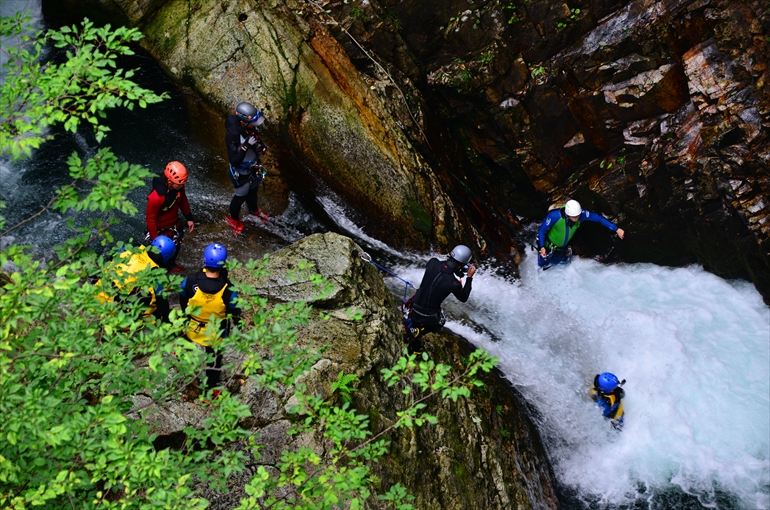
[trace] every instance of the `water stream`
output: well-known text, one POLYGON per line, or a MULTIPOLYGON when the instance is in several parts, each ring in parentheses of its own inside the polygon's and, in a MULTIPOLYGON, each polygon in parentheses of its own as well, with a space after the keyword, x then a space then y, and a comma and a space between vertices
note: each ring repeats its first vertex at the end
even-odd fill
MULTIPOLYGON (((499 357, 501 369, 537 412, 535 418, 551 459, 565 508, 770 508, 770 310, 750 283, 723 280, 697 267, 667 268, 647 264, 609 265, 577 258, 569 265, 538 272, 532 252, 524 258, 519 281, 498 276, 493 265, 480 265, 469 302, 463 306, 450 297, 445 304, 451 319, 446 326, 499 357), (609 370, 626 379, 626 427, 621 433, 613 432, 586 394, 594 374, 609 370)), ((352 235, 364 248, 381 257, 402 277, 418 285, 428 255, 401 253, 368 235, 349 218, 356 216, 331 192, 321 192, 311 204, 282 172, 280 158, 265 161, 272 173, 259 204, 274 215, 270 223, 249 228, 245 237, 234 238, 222 220, 233 192, 225 173, 222 118, 193 95, 172 85, 150 59, 138 55, 129 66, 141 69, 138 80, 158 91, 169 90, 171 99, 142 111, 110 113, 109 124, 113 130, 107 141, 121 157, 159 171, 171 158, 181 160, 191 172, 188 191, 198 227, 186 240, 179 262, 195 266, 203 246, 215 240, 223 243, 239 258, 259 257, 314 232, 333 230, 352 235), (313 212, 322 208, 326 217, 313 212)), ((98 147, 88 131, 73 135, 61 133, 25 162, 0 161, 0 197, 9 206, 4 212, 10 226, 37 211, 66 179, 66 157, 75 149, 86 157, 98 147)), ((34 245, 42 254, 69 235, 59 214, 47 213, 3 241, 34 245)), ((143 210, 149 185, 133 195, 141 214, 126 219, 116 232, 118 239, 138 238, 144 231, 143 210)), ((395 295, 401 298, 404 290, 402 282, 388 278, 395 295)), ((15 2, 29 7, 38 2, 15 2)))

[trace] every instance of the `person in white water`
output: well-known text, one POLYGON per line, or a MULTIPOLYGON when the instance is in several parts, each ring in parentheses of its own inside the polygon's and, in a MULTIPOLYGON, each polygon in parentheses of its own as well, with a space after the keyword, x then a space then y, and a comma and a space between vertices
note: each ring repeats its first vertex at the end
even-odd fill
POLYGON ((564 206, 550 211, 539 228, 537 241, 539 250, 538 266, 547 269, 555 264, 571 262, 572 250, 569 243, 582 222, 586 221, 599 223, 617 234, 620 239, 624 238, 624 230, 597 213, 593 213, 582 209, 580 203, 575 200, 569 200, 564 206))

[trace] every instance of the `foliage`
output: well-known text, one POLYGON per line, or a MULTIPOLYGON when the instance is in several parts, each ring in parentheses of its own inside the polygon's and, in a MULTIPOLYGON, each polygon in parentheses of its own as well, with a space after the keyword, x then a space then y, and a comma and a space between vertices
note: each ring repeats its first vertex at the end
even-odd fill
MULTIPOLYGON (((132 274, 130 282, 112 261, 121 250, 136 254, 145 248, 113 243, 108 228, 116 221, 115 213, 137 214, 127 195, 150 175, 143 168, 120 161, 105 148, 84 163, 76 153, 68 161, 72 182, 59 190, 47 206, 63 213, 85 211, 95 215, 95 221, 73 228, 73 238, 57 248, 58 260, 42 263, 26 247, 11 245, 0 253, 0 409, 5 423, 0 434, 0 507, 18 510, 33 508, 168 508, 201 509, 208 505, 199 489, 227 490, 228 477, 242 471, 249 456, 259 460, 257 433, 246 425, 251 409, 226 389, 216 398, 210 390, 196 396, 197 382, 212 358, 183 337, 187 319, 182 310, 172 310, 168 322, 139 319, 148 290, 161 287, 163 295, 180 288, 181 278, 152 267, 132 274), (162 448, 155 430, 159 407, 179 404, 182 398, 192 402, 193 415, 179 446, 162 448), (108 248, 104 257, 84 249, 97 240, 108 248)), ((481 384, 475 375, 490 370, 496 361, 477 350, 459 375, 423 356, 404 356, 382 375, 389 386, 401 389, 406 402, 393 424, 373 434, 367 418, 352 407, 356 376, 340 373, 332 389, 342 395, 341 407, 294 382, 316 362, 319 350, 298 344, 298 331, 317 314, 305 301, 270 305, 252 287, 234 282, 245 321, 212 347, 231 354, 223 389, 236 387, 250 377, 258 387, 277 392, 294 391, 294 424, 290 434, 319 434, 329 446, 323 458, 309 448, 283 451, 275 473, 260 467, 247 485, 241 508, 362 508, 376 483, 369 466, 388 451, 387 434, 394 429, 436 423, 436 417, 426 412, 426 401, 432 397, 458 400, 481 384)), ((33 90, 19 75, 45 77, 53 65, 38 62, 44 39, 28 40, 36 50, 26 56, 17 53, 13 64, 22 69, 3 91, 3 104, 12 106, 0 142, 4 154, 26 155, 48 137, 34 128, 44 117, 73 131, 84 119, 103 135, 107 130, 97 123, 104 108, 160 99, 140 92, 127 73, 106 70, 115 63, 98 48, 116 55, 131 52, 124 44, 139 37, 135 31, 95 29, 86 21, 79 35, 70 29, 48 34, 45 38, 74 45, 60 69, 64 76, 75 76, 63 90, 52 85, 33 90), (83 105, 101 101, 93 112, 83 105)), ((290 277, 312 284, 320 297, 334 290, 310 262, 302 261, 290 277)), ((392 508, 411 509, 411 497, 397 484, 378 497, 392 508)), ((241 267, 255 276, 265 275, 266 258, 244 264, 228 259, 230 270, 241 267)), ((10 24, 21 29, 21 17, 1 22, 4 32, 10 24)), ((349 310, 353 321, 362 318, 359 311, 349 310)), ((217 319, 208 325, 214 331, 222 321, 217 319)))
POLYGON ((160 101, 163 97, 139 86, 130 80, 134 72, 117 69, 117 56, 134 54, 127 44, 138 41, 142 35, 135 29, 103 27, 99 29, 86 19, 80 26, 63 27, 59 30, 50 30, 44 35, 39 31, 33 36, 28 35, 31 18, 19 12, 13 18, 3 18, 0 22, 0 38, 15 37, 18 42, 16 46, 4 45, 2 49, 8 59, 2 70, 6 73, 0 88, 0 145, 3 154, 9 154, 15 159, 30 155, 32 150, 51 137, 48 128, 60 124, 68 131, 75 132, 82 122, 92 125, 97 141, 101 141, 109 129, 100 123, 107 109, 123 106, 132 109, 136 103, 143 108, 148 104, 160 101), (49 49, 49 43, 60 49, 66 49, 66 58, 60 63, 40 59, 49 49))
POLYGON ((358 376, 354 374, 344 374, 344 371, 340 371, 336 381, 332 385, 332 393, 339 393, 342 402, 349 404, 352 403, 352 394, 355 388, 350 385, 358 381, 358 376))

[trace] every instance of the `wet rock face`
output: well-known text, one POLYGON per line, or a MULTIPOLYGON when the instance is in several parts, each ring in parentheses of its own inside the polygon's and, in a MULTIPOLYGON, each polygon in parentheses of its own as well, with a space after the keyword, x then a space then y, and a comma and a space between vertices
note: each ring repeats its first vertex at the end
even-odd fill
POLYGON ((390 81, 361 74, 329 30, 331 19, 312 3, 276 0, 260 3, 244 0, 88 0, 118 11, 146 35, 142 43, 174 78, 200 92, 227 114, 240 101, 251 101, 266 114, 267 122, 261 131, 274 138, 298 160, 289 165, 309 187, 324 183, 361 214, 356 220, 379 238, 391 238, 392 244, 426 249, 433 244, 441 246, 470 237, 468 223, 459 218, 430 166, 410 144, 409 139, 378 95, 398 93, 381 85, 390 81))
MULTIPOLYGON (((765 1, 692 0, 578 1, 531 0, 470 3, 448 0, 423 10, 416 1, 382 2, 365 11, 370 18, 398 20, 390 35, 371 36, 374 21, 353 21, 350 31, 369 43, 376 54, 388 60, 414 83, 434 115, 426 115, 426 132, 436 140, 454 140, 465 150, 441 161, 439 176, 452 175, 441 181, 451 198, 489 240, 492 253, 505 253, 504 237, 516 235, 518 216, 540 221, 546 205, 571 197, 621 223, 629 235, 612 254, 623 260, 675 264, 698 262, 722 276, 751 278, 763 294, 770 297, 770 264, 768 234, 769 97, 767 92, 770 18, 765 1), (408 48, 409 61, 394 58, 399 45, 408 48)), ((607 236, 585 229, 577 239, 589 254, 600 254, 611 248, 607 236)), ((332 2, 328 4, 338 18, 348 16, 352 9, 332 2)))
MULTIPOLYGON (((398 429, 388 436, 392 442, 389 453, 373 468, 382 481, 383 490, 400 481, 416 499, 416 508, 442 510, 450 507, 471 510, 493 508, 545 509, 558 507, 551 470, 537 432, 518 395, 498 373, 484 376, 485 390, 472 392, 471 398, 454 403, 429 399, 427 411, 439 417, 439 424, 418 430, 398 429)), ((393 297, 373 265, 360 259, 361 249, 351 239, 334 234, 314 234, 270 256, 265 276, 255 277, 242 268, 231 272, 231 278, 255 287, 271 304, 297 300, 310 302, 315 310, 329 316, 325 321, 317 316, 298 332, 298 342, 310 350, 326 346, 315 365, 298 379, 312 393, 330 397, 332 384, 340 372, 359 375, 360 382, 352 403, 360 413, 370 415, 371 429, 376 434, 396 421, 396 412, 408 404, 399 386, 389 387, 382 379, 381 368, 391 368, 403 350, 401 320, 393 297), (309 276, 319 274, 335 288, 329 295, 319 299, 316 285, 309 276), (352 320, 350 310, 355 309, 363 316, 361 321, 352 320), (296 271, 307 261, 314 263, 314 269, 296 271)), ((290 436, 286 433, 295 417, 286 412, 295 397, 293 387, 274 392, 258 386, 254 380, 239 375, 227 386, 249 406, 252 414, 240 424, 260 433, 256 443, 264 446, 260 459, 251 459, 245 472, 230 477, 227 494, 216 494, 199 487, 215 509, 234 508, 245 494, 243 487, 261 465, 273 471, 283 451, 305 446, 323 456, 326 446, 320 434, 290 436)), ((184 427, 201 427, 210 409, 193 398, 170 402, 158 407, 139 395, 135 403, 158 435, 156 446, 174 448, 184 444, 184 427)), ((449 335, 429 335, 427 351, 433 360, 454 367, 448 378, 462 370, 462 362, 473 349, 465 340, 449 335)), ((223 380, 231 380, 228 364, 235 365, 234 353, 227 352, 223 380)), ((381 502, 371 499, 366 508, 384 508, 381 502)))

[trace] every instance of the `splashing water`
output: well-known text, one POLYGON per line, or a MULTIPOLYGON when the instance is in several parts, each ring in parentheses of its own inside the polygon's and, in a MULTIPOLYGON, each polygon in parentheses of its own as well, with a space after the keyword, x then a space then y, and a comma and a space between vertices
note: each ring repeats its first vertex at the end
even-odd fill
MULTIPOLYGON (((520 281, 507 280, 482 270, 475 277, 469 302, 464 305, 449 297, 444 307, 452 318, 446 326, 500 358, 500 368, 537 410, 536 420, 547 447, 557 479, 574 506, 660 508, 750 508, 770 508, 770 311, 749 282, 729 282, 695 267, 671 269, 648 264, 605 266, 594 261, 575 258, 571 264, 539 272, 534 255, 523 261, 520 281), (621 433, 614 432, 587 395, 595 374, 608 370, 626 379, 625 426, 621 433)), ((419 283, 423 267, 398 268, 401 275, 419 283)))

